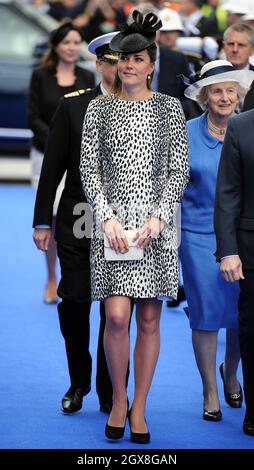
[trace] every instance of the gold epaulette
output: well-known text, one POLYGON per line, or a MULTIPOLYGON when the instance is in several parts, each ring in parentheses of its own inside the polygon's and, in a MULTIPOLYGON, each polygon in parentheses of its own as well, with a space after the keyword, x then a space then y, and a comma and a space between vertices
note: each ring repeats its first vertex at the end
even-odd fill
POLYGON ((186 56, 191 57, 189 58, 200 59, 198 60, 202 59, 202 54, 193 52, 192 51, 188 51, 182 50, 181 52, 186 56))
POLYGON ((81 89, 64 95, 64 98, 67 98, 76 97, 91 91, 93 89, 89 88, 86 88, 88 89, 81 89))

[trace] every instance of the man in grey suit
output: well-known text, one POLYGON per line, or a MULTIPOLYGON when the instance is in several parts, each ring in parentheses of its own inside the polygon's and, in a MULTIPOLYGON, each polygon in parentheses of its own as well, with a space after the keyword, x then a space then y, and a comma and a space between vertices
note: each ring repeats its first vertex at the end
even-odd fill
POLYGON ((221 272, 226 281, 231 282, 239 281, 240 288, 239 307, 239 336, 241 357, 242 361, 246 412, 243 424, 243 432, 254 437, 254 155, 253 146, 254 124, 254 110, 250 110, 232 118, 229 123, 224 143, 218 172, 214 218, 217 243, 216 258, 221 264, 221 272))

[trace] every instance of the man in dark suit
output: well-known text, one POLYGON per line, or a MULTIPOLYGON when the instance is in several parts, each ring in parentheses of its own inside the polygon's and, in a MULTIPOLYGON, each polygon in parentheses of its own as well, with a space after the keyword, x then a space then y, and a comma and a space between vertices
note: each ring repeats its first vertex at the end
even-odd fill
MULTIPOLYGON (((75 236, 74 228, 83 213, 76 211, 80 203, 86 203, 80 179, 79 169, 82 128, 85 113, 90 101, 100 94, 107 94, 111 87, 116 73, 118 57, 110 52, 108 44, 115 33, 109 33, 93 40, 89 45, 89 50, 97 56, 96 65, 97 69, 102 75, 101 83, 94 89, 81 90, 68 94, 62 99, 54 116, 51 125, 38 188, 34 212, 33 228, 35 227, 33 237, 37 248, 46 251, 51 237, 52 215, 53 205, 57 188, 63 175, 67 169, 65 186, 60 202, 57 215, 55 236, 57 243, 57 248, 61 269, 61 278, 58 288, 58 295, 62 300, 58 305, 60 327, 65 343, 71 386, 62 399, 62 410, 66 413, 73 413, 81 409, 83 398, 91 389, 91 374, 92 360, 89 351, 89 335, 90 329, 89 318, 91 302, 90 297, 90 265, 89 261, 90 247, 90 242, 89 238, 75 236)), ((98 346, 96 388, 100 404, 100 410, 104 412, 110 412, 112 404, 112 387, 106 363, 103 345, 103 336, 105 321, 104 303, 101 303, 100 310, 101 319, 98 346)))
POLYGON ((183 53, 176 51, 171 50, 163 45, 158 45, 157 56, 158 56, 155 67, 154 79, 153 80, 152 89, 164 94, 178 98, 180 101, 187 116, 188 112, 188 108, 187 104, 188 100, 185 98, 184 93, 185 87, 183 82, 178 76, 183 75, 189 77, 190 73, 189 65, 187 60, 183 53))
MULTIPOLYGON (((243 112, 246 111, 250 110, 254 108, 254 81, 253 81, 250 88, 247 93, 245 97, 242 110, 243 112)), ((254 71, 254 68, 251 64, 249 69, 254 71)))
POLYGON ((223 38, 223 46, 226 57, 226 59, 233 64, 235 68, 239 70, 248 68, 252 70, 254 69, 249 62, 250 58, 254 52, 254 32, 251 26, 244 23, 235 23, 227 28, 224 33, 223 38))
MULTIPOLYGON (((240 70, 243 69, 247 69, 254 70, 254 68, 249 62, 250 57, 254 54, 254 32, 252 27, 244 23, 235 23, 227 28, 224 33, 223 38, 223 42, 224 50, 226 55, 226 59, 232 63, 236 69, 240 70)), ((246 95, 243 105, 242 111, 246 111, 250 109, 254 108, 254 81, 246 95)))
POLYGON ((239 336, 243 373, 246 413, 243 424, 243 429, 246 434, 254 436, 254 184, 254 158, 253 145, 254 123, 254 109, 237 116, 230 120, 223 147, 218 174, 214 218, 215 216, 215 230, 217 242, 216 259, 221 262, 221 272, 226 281, 230 282, 239 281, 240 286, 239 309, 239 336))

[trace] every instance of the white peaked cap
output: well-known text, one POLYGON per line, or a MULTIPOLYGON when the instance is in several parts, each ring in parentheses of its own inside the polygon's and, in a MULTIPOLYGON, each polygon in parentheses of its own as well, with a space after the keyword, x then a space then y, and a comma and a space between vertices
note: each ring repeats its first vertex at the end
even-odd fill
POLYGON ((169 8, 164 8, 159 12, 159 16, 162 22, 162 26, 160 30, 161 31, 179 31, 184 32, 184 29, 180 15, 175 11, 169 8))
POLYGON ((243 15, 248 14, 250 10, 251 4, 250 0, 226 0, 228 1, 222 4, 223 8, 224 9, 229 12, 237 14, 241 14, 243 15))

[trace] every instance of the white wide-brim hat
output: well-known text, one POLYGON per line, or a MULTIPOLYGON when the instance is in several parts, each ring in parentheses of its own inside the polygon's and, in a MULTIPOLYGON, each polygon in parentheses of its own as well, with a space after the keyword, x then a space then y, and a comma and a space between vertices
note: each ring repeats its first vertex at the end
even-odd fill
POLYGON ((244 69, 240 70, 236 70, 232 64, 228 61, 224 60, 214 60, 204 65, 201 70, 199 76, 194 83, 190 84, 186 89, 184 93, 186 97, 191 99, 197 101, 197 96, 202 88, 206 86, 218 83, 227 82, 237 82, 239 85, 247 90, 249 89, 254 79, 254 71, 244 69))

